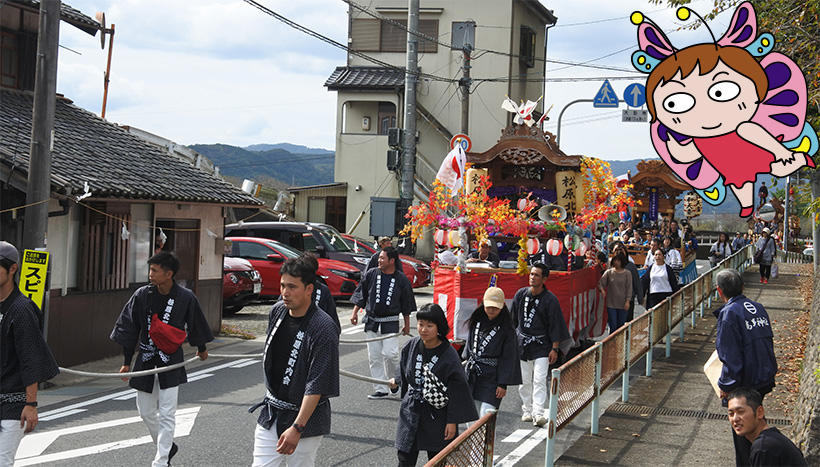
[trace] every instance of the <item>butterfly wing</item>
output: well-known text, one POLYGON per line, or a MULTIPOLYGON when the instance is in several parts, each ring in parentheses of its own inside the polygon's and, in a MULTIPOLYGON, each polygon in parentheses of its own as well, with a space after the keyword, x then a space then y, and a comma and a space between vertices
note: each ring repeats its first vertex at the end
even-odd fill
POLYGON ((717 171, 706 159, 702 157, 693 162, 681 163, 675 160, 668 150, 667 143, 672 137, 680 144, 692 139, 690 137, 674 132, 658 121, 651 125, 651 138, 653 146, 660 157, 673 172, 686 183, 690 185, 698 194, 710 204, 715 205, 721 204, 724 200, 726 195, 726 190, 723 177, 717 171))
POLYGON ((807 89, 804 75, 798 66, 788 57, 779 53, 770 53, 762 59, 760 63, 766 73, 768 80, 768 91, 751 120, 760 125, 776 138, 781 141, 791 141, 800 137, 804 130, 805 124, 807 101, 807 89))
POLYGON ((728 29, 722 37, 718 40, 718 44, 722 46, 734 46, 744 48, 756 40, 757 26, 755 11, 751 3, 747 1, 739 5, 736 9, 728 29))

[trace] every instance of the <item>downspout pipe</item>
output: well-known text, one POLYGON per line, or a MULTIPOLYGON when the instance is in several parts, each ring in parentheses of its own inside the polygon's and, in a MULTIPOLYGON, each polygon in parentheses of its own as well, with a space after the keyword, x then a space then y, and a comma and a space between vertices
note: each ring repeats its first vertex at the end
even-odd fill
POLYGON ((556 25, 557 21, 557 17, 553 22, 545 26, 544 62, 543 75, 544 80, 543 83, 541 109, 542 115, 546 110, 546 94, 547 96, 546 90, 547 84, 546 80, 547 70, 547 60, 548 40, 549 30, 556 25))

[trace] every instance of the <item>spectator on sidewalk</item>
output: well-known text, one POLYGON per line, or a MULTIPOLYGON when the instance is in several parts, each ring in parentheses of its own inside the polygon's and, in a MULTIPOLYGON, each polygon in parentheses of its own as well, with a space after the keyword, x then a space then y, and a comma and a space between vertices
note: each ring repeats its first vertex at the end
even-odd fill
POLYGON ((729 244, 728 236, 725 232, 720 232, 718 240, 710 247, 709 259, 711 267, 715 267, 718 263, 731 255, 733 251, 729 244))
POLYGON ((761 254, 759 262, 760 280, 761 283, 767 284, 771 273, 771 268, 777 248, 774 239, 771 238, 769 228, 764 228, 762 231, 761 236, 757 241, 755 245, 756 254, 761 254))
POLYGON ((736 232, 736 236, 733 240, 731 244, 731 248, 733 252, 737 252, 738 251, 746 245, 745 241, 741 233, 740 232, 736 232))
POLYGON ((649 250, 647 251, 643 267, 649 267, 655 263, 654 253, 660 249, 661 243, 660 239, 653 238, 649 244, 649 250))
POLYGON ((735 434, 743 437, 751 443, 749 466, 806 466, 807 464, 803 455, 793 442, 781 433, 778 429, 767 424, 760 394, 752 389, 741 388, 732 392, 728 398, 728 417, 735 434))
POLYGON ((642 284, 637 266, 629 255, 627 248, 622 244, 617 244, 614 250, 615 255, 620 254, 627 258, 624 268, 629 271, 632 277, 632 298, 629 304, 626 315, 625 322, 631 321, 634 317, 634 309, 636 300, 639 300, 644 294, 642 284))
POLYGON ((610 263, 610 268, 605 271, 600 280, 598 287, 601 293, 606 293, 606 302, 608 318, 608 322, 610 333, 613 333, 625 323, 628 309, 633 296, 632 273, 624 268, 628 262, 626 258, 621 252, 611 258, 610 263))
MULTIPOLYGON (((719 295, 727 303, 713 313, 717 317, 716 346, 717 354, 723 365, 718 384, 723 405, 727 406, 727 395, 738 388, 754 388, 763 397, 774 388, 777 366, 773 346, 773 333, 769 317, 762 304, 747 299, 743 294, 743 278, 736 269, 724 269, 717 274, 716 283, 719 295)), ((748 465, 751 443, 743 437, 732 431, 737 465, 748 465)))
POLYGON ((659 249, 654 252, 654 262, 649 268, 642 278, 642 288, 645 292, 647 296, 645 308, 650 309, 671 295, 679 289, 678 282, 674 272, 669 266, 665 264, 663 252, 659 249))
POLYGON ((668 264, 671 268, 677 272, 683 269, 683 263, 682 258, 680 252, 677 247, 673 244, 670 237, 665 237, 663 241, 663 249, 665 256, 665 263, 668 264))
POLYGON ((15 278, 19 265, 19 253, 12 244, 2 241, 0 247, 0 356, 0 420, 0 466, 10 466, 14 464, 15 455, 25 432, 29 433, 34 430, 38 423, 37 399, 38 383, 48 381, 60 372, 48 346, 43 338, 40 327, 40 311, 33 301, 19 291, 15 278))

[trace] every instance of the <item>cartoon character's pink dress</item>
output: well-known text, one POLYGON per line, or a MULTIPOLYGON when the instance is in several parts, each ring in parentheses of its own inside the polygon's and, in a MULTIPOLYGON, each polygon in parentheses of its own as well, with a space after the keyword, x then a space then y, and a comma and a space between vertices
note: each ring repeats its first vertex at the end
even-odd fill
POLYGON ((693 141, 698 150, 709 163, 720 173, 725 177, 725 184, 739 188, 748 182, 754 182, 758 174, 770 173, 771 165, 775 158, 772 153, 741 138, 735 131, 724 135, 708 138, 694 138, 693 141))

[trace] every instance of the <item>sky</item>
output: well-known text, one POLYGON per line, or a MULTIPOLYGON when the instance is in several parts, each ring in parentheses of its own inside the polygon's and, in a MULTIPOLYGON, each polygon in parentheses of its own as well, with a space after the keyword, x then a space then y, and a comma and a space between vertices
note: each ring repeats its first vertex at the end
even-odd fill
MULTIPOLYGON (((336 94, 322 86, 335 67, 346 64, 345 52, 290 28, 241 0, 68 0, 68 4, 92 17, 96 11, 105 11, 107 22, 116 24, 106 118, 115 123, 137 127, 183 144, 225 143, 238 146, 282 142, 335 149, 336 94)), ((640 10, 667 31, 681 27, 672 9, 643 0, 541 0, 559 19, 549 34, 548 59, 582 62, 613 54, 590 64, 630 68, 630 55, 636 48, 636 28, 628 20, 631 11, 640 10)), ((581 154, 609 160, 621 160, 654 157, 646 123, 621 123, 621 109, 593 109, 590 104, 576 104, 567 110, 563 120, 561 148, 568 154, 581 154)), ((63 22, 61 29, 57 90, 79 106, 99 114, 102 103, 104 74, 108 45, 102 51, 99 40, 63 22)), ((260 0, 266 7, 344 44, 347 36, 347 5, 340 0, 260 0)), ((546 106, 554 105, 546 130, 555 132, 560 111, 570 100, 594 97, 603 80, 547 84, 546 106)), ((623 76, 623 72, 548 64, 547 78, 623 76)), ((708 32, 702 29, 673 31, 668 35, 676 47, 709 40, 708 32)), ((731 15, 723 14, 711 23, 717 37, 726 29, 731 15)), ((711 8, 713 0, 697 0, 690 6, 704 15, 711 8)), ((638 80, 612 80, 613 89, 620 95, 627 85, 638 80)))

